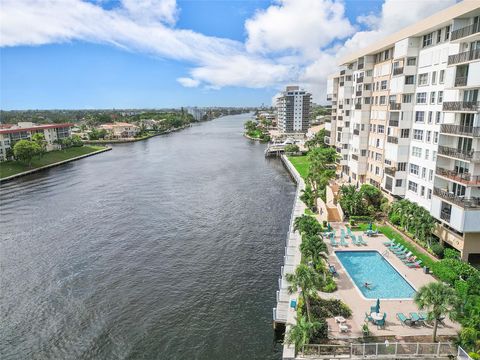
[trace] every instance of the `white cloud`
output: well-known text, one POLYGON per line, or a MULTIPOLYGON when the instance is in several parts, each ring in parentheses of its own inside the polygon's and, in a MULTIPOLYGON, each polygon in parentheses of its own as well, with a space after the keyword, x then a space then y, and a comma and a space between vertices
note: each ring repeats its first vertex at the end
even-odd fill
POLYGON ((192 88, 197 87, 200 85, 200 81, 198 80, 187 77, 179 77, 181 78, 177 78, 177 80, 182 86, 192 88))
POLYGON ((179 83, 187 87, 206 86, 212 88, 220 88, 225 86, 268 87, 279 88, 287 83, 299 83, 314 93, 314 101, 324 102, 327 75, 334 69, 339 57, 369 45, 381 38, 434 12, 453 4, 455 0, 422 1, 412 0, 385 0, 380 14, 363 14, 352 24, 345 15, 344 3, 340 0, 278 0, 264 10, 258 12, 244 23, 248 39, 244 43, 228 39, 208 36, 190 30, 174 28, 180 12, 174 0, 124 0, 115 8, 107 10, 97 3, 89 3, 79 0, 2 0, 0 15, 0 46, 37 45, 66 42, 79 40, 113 45, 129 51, 141 52, 160 57, 183 61, 192 64, 187 76, 178 78, 179 83), (353 32, 361 24, 367 27, 366 31, 353 32))

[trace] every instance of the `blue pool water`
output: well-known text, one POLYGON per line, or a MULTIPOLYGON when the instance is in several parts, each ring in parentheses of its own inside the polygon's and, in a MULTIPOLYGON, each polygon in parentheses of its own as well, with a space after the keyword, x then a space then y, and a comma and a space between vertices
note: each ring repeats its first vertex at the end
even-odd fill
POLYGON ((380 298, 381 299, 401 299, 414 298, 415 290, 379 252, 375 251, 335 251, 336 255, 365 298, 372 299, 380 298), (370 290, 364 286, 365 282, 371 283, 370 290))

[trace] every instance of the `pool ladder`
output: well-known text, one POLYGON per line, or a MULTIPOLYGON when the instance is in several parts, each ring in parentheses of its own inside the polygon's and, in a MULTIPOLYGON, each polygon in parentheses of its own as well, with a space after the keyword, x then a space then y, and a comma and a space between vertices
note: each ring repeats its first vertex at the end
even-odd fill
POLYGON ((385 250, 384 253, 383 251, 381 255, 384 257, 388 257, 389 255, 389 254, 388 250, 385 250))

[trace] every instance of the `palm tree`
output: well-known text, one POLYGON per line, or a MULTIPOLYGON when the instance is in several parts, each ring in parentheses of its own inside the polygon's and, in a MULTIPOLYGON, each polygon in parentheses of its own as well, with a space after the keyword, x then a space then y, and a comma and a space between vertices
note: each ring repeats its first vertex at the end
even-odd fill
POLYGON ((319 322, 313 321, 315 322, 310 322, 304 317, 300 316, 297 320, 296 325, 292 326, 288 332, 285 337, 285 342, 288 344, 294 344, 297 351, 306 344, 308 344, 311 336, 313 332, 319 329, 321 325, 319 322))
POLYGON ((304 302, 306 306, 308 320, 311 322, 311 312, 310 299, 322 285, 323 281, 319 273, 312 268, 305 264, 301 264, 296 267, 295 273, 286 274, 287 281, 291 284, 288 288, 289 293, 292 294, 300 289, 304 302))
POLYGON ((433 342, 436 342, 436 336, 439 319, 441 319, 442 315, 452 315, 458 300, 455 290, 443 283, 439 282, 432 282, 422 287, 415 295, 414 300, 420 310, 428 310, 426 319, 434 321, 433 334, 432 338, 433 342))

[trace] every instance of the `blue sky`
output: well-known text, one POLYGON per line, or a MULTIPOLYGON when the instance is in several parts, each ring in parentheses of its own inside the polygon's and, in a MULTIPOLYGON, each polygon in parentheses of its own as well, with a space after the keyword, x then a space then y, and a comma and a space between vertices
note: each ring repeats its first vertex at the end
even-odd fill
MULTIPOLYGON (((102 108, 151 108, 193 106, 256 106, 270 103, 273 96, 287 83, 296 82, 314 92, 318 102, 322 102, 326 75, 325 66, 336 64, 336 54, 347 38, 363 45, 359 32, 371 37, 372 31, 379 36, 392 31, 382 29, 382 21, 389 16, 382 8, 383 0, 352 0, 341 2, 330 0, 285 0, 281 2, 259 1, 196 1, 149 0, 158 11, 150 18, 150 9, 138 8, 137 2, 93 2, 87 6, 79 0, 68 0, 71 6, 65 6, 66 0, 46 9, 28 2, 6 0, 0 20, 7 20, 1 28, 3 41, 1 50, 0 107, 5 109, 102 108), (304 34, 287 40, 282 25, 297 26, 304 34), (317 1, 318 24, 314 14, 302 13, 301 2, 310 7, 317 1), (14 13, 29 13, 23 18, 13 17, 14 13), (358 17, 372 16, 364 21, 358 17)), ((452 1, 445 0, 439 8, 450 5, 452 1)), ((417 20, 409 16, 405 23, 417 20)), ((419 11, 425 11, 425 6, 420 6, 419 11)))

